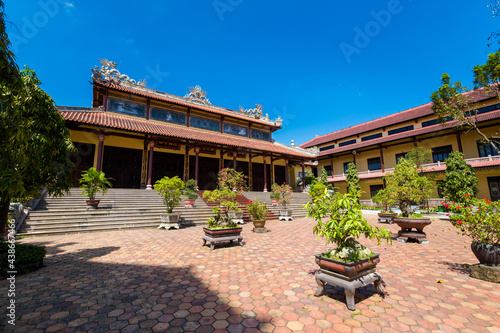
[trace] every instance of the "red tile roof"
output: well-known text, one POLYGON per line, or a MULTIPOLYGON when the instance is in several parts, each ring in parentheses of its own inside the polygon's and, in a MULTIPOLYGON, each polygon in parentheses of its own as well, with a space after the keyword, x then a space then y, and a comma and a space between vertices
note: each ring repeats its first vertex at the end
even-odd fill
POLYGON ((87 109, 75 110, 75 108, 65 109, 60 108, 60 112, 67 122, 72 122, 80 124, 92 125, 134 132, 196 141, 235 147, 259 150, 266 152, 282 154, 297 158, 310 160, 315 158, 314 154, 298 151, 299 149, 288 148, 278 143, 274 143, 241 137, 188 127, 184 127, 151 121, 114 114, 94 109, 92 110, 87 109))
MULTIPOLYGON (((412 130, 392 135, 382 136, 382 137, 366 141, 358 142, 357 143, 341 147, 338 147, 323 151, 320 151, 318 157, 349 151, 365 147, 384 143, 406 138, 413 137, 419 135, 442 131, 445 129, 441 124, 437 124, 429 126, 419 128, 412 130)), ((486 121, 500 118, 500 110, 497 110, 486 113, 478 115, 477 118, 478 121, 486 121)), ((452 121, 446 124, 451 128, 458 121, 452 121)))
POLYGON ((107 81, 94 79, 94 84, 97 85, 127 93, 141 96, 174 104, 192 108, 229 117, 235 118, 259 124, 269 126, 274 130, 281 128, 281 126, 273 124, 263 120, 240 114, 236 111, 233 110, 229 111, 224 111, 222 107, 213 107, 201 105, 184 100, 180 97, 155 91, 150 89, 144 88, 144 90, 122 85, 116 85, 107 81))
MULTIPOLYGON (((416 119, 434 114, 433 110, 431 108, 433 103, 429 103, 412 108, 359 124, 327 134, 319 136, 299 145, 299 147, 306 148, 315 146, 359 134, 367 132, 416 119)), ((483 94, 480 90, 467 93, 478 102, 492 98, 495 96, 483 94)))

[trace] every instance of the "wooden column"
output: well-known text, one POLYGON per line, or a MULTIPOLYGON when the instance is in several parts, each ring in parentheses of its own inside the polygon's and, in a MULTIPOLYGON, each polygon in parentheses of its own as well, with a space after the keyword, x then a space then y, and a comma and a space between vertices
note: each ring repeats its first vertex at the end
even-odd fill
POLYGON ((224 152, 221 148, 220 150, 219 159, 219 171, 223 169, 224 167, 224 152))
POLYGON ((97 168, 96 166, 97 171, 102 171, 103 152, 103 146, 104 138, 104 134, 99 134, 98 154, 97 159, 97 168))
POLYGON ((248 186, 250 191, 254 190, 253 189, 253 179, 252 156, 251 152, 249 152, 249 173, 248 178, 249 186, 248 186))
POLYGON ((274 165, 274 161, 272 156, 271 159, 270 169, 271 183, 271 187, 275 182, 275 178, 274 165))
POLYGON ((149 120, 150 118, 150 109, 151 111, 150 99, 147 100, 146 113, 146 119, 149 120))
POLYGON ((108 92, 106 89, 106 92, 103 97, 103 105, 104 111, 107 111, 108 97, 108 92))
POLYGON ((251 135, 251 131, 252 123, 249 123, 248 132, 248 137, 251 138, 252 136, 251 135))
POLYGON ((190 127, 190 110, 192 109, 188 108, 187 111, 186 122, 186 126, 189 127, 190 127))
POLYGON ((233 152, 233 169, 236 170, 237 166, 237 161, 236 156, 237 158, 237 152, 233 152))
POLYGON ((287 185, 290 185, 289 168, 289 160, 287 159, 285 159, 285 181, 287 185))
POLYGON ((197 184, 198 185, 199 185, 198 182, 199 164, 199 153, 200 149, 199 147, 195 147, 195 180, 197 184))
POLYGON ((221 122, 220 133, 223 133, 224 121, 224 116, 221 116, 221 122))
POLYGON ((331 172, 331 177, 333 178, 334 173, 333 170, 333 156, 330 160, 331 172))
POLYGON ((306 191, 305 176, 305 169, 304 162, 301 162, 302 170, 302 179, 303 189, 303 193, 307 192, 306 191))
POLYGON ((463 152, 462 146, 460 133, 456 133, 456 137, 457 141, 458 149, 460 153, 464 153, 463 152))
POLYGON ((152 180, 153 162, 154 145, 154 141, 151 141, 150 144, 149 156, 148 169, 148 174, 146 190, 152 190, 152 180))
POLYGON ((384 160, 383 153, 383 149, 382 145, 379 146, 380 152, 380 157, 382 170, 383 174, 385 171, 384 160))
POLYGON ((264 154, 263 159, 264 176, 264 187, 263 192, 267 192, 267 170, 266 157, 264 154))
POLYGON ((185 148, 184 161, 184 182, 187 182, 189 179, 189 153, 190 147, 186 146, 185 148))
POLYGON ((415 136, 413 139, 414 147, 417 147, 417 139, 415 136))
POLYGON ((356 153, 354 150, 352 154, 353 154, 353 162, 356 166, 356 153))

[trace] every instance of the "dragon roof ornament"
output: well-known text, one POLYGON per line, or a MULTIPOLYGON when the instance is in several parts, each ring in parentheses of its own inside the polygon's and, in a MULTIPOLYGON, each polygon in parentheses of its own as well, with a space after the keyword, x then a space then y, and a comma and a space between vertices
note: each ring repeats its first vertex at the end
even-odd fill
POLYGON ((131 79, 128 75, 122 74, 116 69, 117 63, 110 61, 106 59, 99 59, 100 64, 101 62, 101 67, 95 66, 95 68, 91 69, 93 79, 103 79, 109 81, 114 84, 119 85, 124 83, 127 85, 136 86, 146 88, 146 81, 144 80, 137 81, 133 79, 131 79))
POLYGON ((199 85, 197 85, 193 88, 192 86, 188 88, 190 92, 184 96, 184 99, 186 99, 189 101, 205 105, 212 105, 207 97, 206 98, 207 92, 203 90, 202 89, 199 85))
POLYGON ((293 139, 292 141, 292 145, 286 145, 278 142, 274 142, 275 145, 277 145, 291 149, 298 152, 307 154, 314 158, 318 157, 319 151, 318 147, 314 146, 309 148, 301 148, 293 144, 293 139))

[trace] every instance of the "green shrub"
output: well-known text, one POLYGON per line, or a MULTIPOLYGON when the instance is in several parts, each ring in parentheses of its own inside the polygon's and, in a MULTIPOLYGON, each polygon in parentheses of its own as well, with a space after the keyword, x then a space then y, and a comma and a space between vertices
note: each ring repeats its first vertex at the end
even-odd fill
MULTIPOLYGON (((22 267, 26 265, 38 263, 43 260, 46 254, 46 248, 43 246, 34 245, 30 244, 15 244, 15 259, 14 263, 15 269, 18 273, 26 273, 30 271, 29 267, 24 268, 22 267)), ((4 242, 0 244, 0 270, 2 273, 12 269, 8 266, 13 263, 9 261, 9 254, 8 252, 10 243, 4 242)))

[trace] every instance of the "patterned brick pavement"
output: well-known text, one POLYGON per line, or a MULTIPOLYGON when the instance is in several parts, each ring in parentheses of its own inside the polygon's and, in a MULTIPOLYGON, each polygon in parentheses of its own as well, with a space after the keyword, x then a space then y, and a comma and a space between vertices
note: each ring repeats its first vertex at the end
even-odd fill
MULTIPOLYGON (((312 235, 313 220, 304 219, 291 222, 268 222, 269 234, 253 234, 251 224, 243 226, 244 246, 218 247, 213 251, 201 246, 202 228, 198 227, 166 231, 151 229, 26 238, 21 242, 45 245, 49 251, 45 268, 17 278, 17 319, 15 328, 6 324, 5 315, 7 282, 0 281, 2 292, 0 330, 22 332, 139 332, 324 332, 500 332, 500 285, 470 278, 465 264, 475 264, 476 260, 469 247, 470 241, 458 235, 448 222, 436 220, 426 230, 431 244, 426 245, 398 243, 377 246, 375 242, 364 240, 364 244, 381 254, 381 263, 377 266, 389 295, 384 299, 377 295, 372 285, 359 289, 356 294, 356 312, 347 310, 342 289, 329 287, 327 296, 314 297, 316 286, 314 275, 317 269, 313 255, 325 250, 325 243, 312 235)), ((399 229, 396 225, 386 225, 393 233, 399 229)), ((366 217, 375 224, 375 215, 366 217)))

